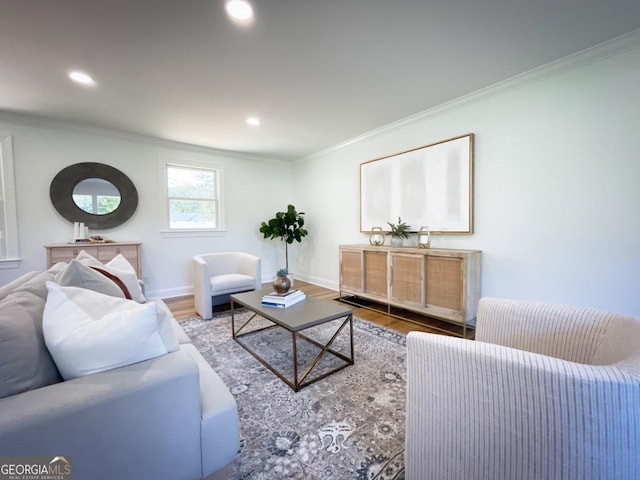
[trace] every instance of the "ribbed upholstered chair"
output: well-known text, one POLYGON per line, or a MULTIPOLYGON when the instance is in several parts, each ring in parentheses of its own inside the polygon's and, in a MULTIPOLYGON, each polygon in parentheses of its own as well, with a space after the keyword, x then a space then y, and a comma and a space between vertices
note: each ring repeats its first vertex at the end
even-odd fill
POLYGON ((193 257, 194 291, 195 311, 204 319, 212 318, 213 306, 229 302, 230 294, 254 290, 261 288, 261 262, 259 257, 243 252, 224 252, 197 255, 193 257))
POLYGON ((525 480, 534 479, 547 480, 640 479, 640 319, 591 309, 521 301, 485 298, 480 300, 475 341, 415 332, 409 334, 407 340, 408 359, 406 437, 406 480, 525 480))

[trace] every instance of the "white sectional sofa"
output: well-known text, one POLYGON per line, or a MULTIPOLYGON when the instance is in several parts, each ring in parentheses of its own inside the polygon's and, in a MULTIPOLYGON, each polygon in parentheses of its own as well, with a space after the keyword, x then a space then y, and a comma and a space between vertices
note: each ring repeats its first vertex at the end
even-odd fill
POLYGON ((171 352, 128 365, 109 369, 64 381, 49 351, 43 333, 43 314, 47 301, 47 282, 59 280, 68 264, 57 264, 48 271, 28 274, 0 289, 0 452, 3 456, 18 455, 64 456, 71 461, 73 478, 84 479, 217 479, 228 478, 239 447, 238 413, 235 400, 229 390, 192 344, 160 299, 145 300, 155 306, 159 317, 164 313, 170 323, 175 345, 171 352))

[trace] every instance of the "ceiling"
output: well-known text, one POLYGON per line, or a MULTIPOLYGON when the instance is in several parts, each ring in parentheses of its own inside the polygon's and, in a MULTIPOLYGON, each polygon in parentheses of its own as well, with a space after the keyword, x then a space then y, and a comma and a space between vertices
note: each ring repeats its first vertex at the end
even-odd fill
POLYGON ((251 27, 237 27, 224 15, 223 0, 0 0, 0 111, 25 114, 210 147, 288 160, 301 158, 568 55, 640 28, 640 0, 625 0, 253 0, 256 19, 251 27), (97 84, 92 87, 79 87, 66 77, 73 68, 91 73, 97 84), (244 122, 247 115, 259 116, 263 124, 253 128, 244 122))

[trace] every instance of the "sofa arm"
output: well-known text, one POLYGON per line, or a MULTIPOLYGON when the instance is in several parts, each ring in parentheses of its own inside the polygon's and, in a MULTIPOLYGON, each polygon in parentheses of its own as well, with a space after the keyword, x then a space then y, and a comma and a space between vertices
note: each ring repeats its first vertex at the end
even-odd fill
POLYGON ((151 478, 157 479, 200 478, 202 474, 200 431, 201 404, 197 364, 187 352, 179 351, 132 365, 83 377, 34 390, 0 400, 0 451, 4 455, 61 455, 71 459, 74 478, 111 479, 128 479, 151 478))
POLYGON ((483 298, 479 301, 476 331, 476 340, 511 347, 580 363, 592 364, 612 325, 621 315, 584 307, 551 304, 540 302, 490 298, 483 298))
POLYGON ((640 397, 638 379, 613 367, 593 367, 491 344, 412 331, 407 337, 406 480, 429 478, 446 479, 491 478, 538 479, 635 478, 640 468, 637 446, 640 442, 640 411, 637 407, 640 397))
POLYGON ((211 279, 211 274, 209 266, 206 260, 200 256, 195 256, 192 261, 193 267, 194 289, 194 307, 196 312, 205 320, 212 318, 212 310, 211 279))

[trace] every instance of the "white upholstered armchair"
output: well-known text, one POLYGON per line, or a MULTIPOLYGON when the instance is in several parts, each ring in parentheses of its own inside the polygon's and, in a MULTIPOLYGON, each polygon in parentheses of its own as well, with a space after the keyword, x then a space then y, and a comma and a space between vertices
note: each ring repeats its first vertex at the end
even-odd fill
POLYGON ((407 340, 408 359, 406 437, 406 480, 500 479, 615 480, 640 478, 640 319, 591 309, 521 301, 484 298, 480 301, 475 341, 415 332, 409 334, 407 340))
POLYGON ((230 294, 254 290, 261 288, 261 262, 259 257, 244 252, 222 252, 197 255, 193 257, 194 289, 195 311, 204 319, 212 319, 213 306, 229 302, 230 294))

